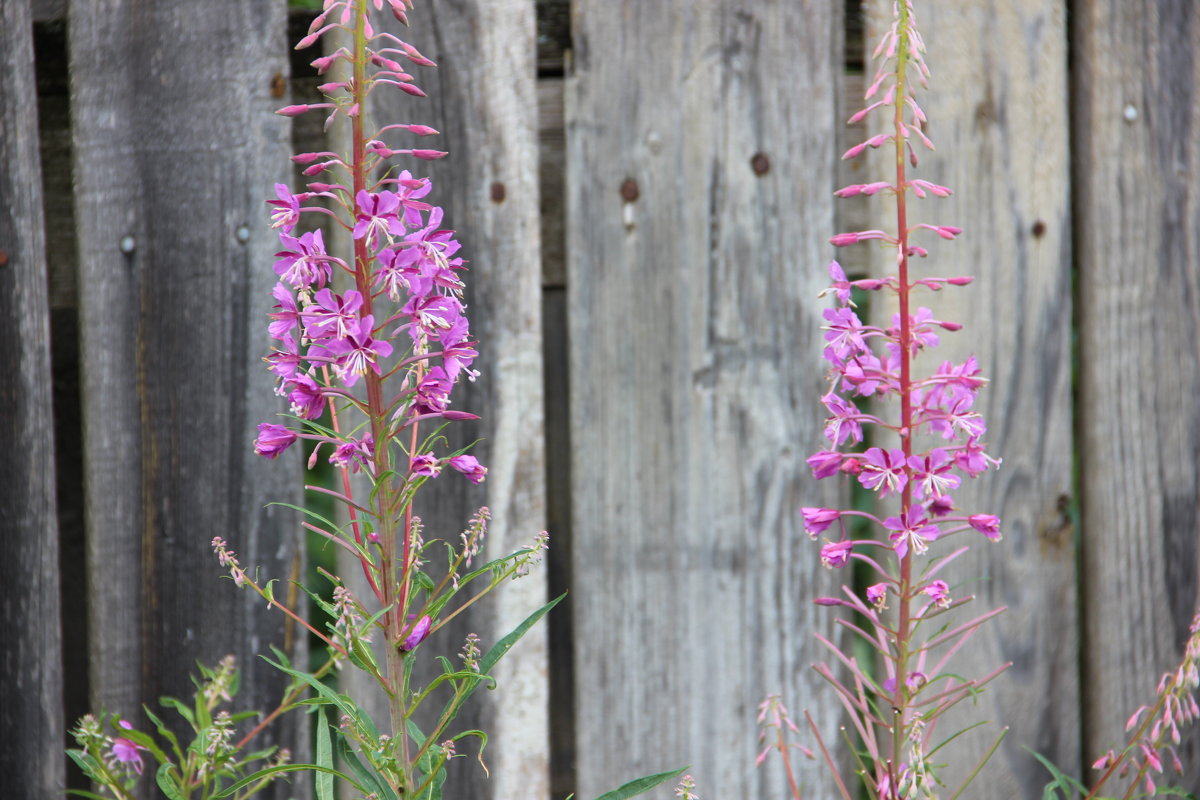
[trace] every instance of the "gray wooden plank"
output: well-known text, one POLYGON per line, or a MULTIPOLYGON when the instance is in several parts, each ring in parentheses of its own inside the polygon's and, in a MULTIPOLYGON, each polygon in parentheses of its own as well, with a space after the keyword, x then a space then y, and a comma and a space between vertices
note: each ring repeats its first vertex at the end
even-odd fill
MULTIPOLYGON (((1066 3, 983 0, 919 0, 914 4, 932 75, 929 89, 918 92, 937 151, 917 147, 919 165, 909 175, 951 187, 953 197, 910 200, 909 223, 948 224, 965 229, 957 240, 946 243, 930 232, 916 233, 913 241, 929 248, 930 257, 909 261, 916 276, 972 275, 976 281, 967 287, 914 293, 914 305, 931 307, 936 318, 964 323, 961 333, 939 333, 942 345, 916 361, 916 375, 927 375, 946 359, 959 364, 973 353, 990 382, 975 405, 988 422, 987 449, 1004 463, 952 493, 962 513, 992 513, 1001 517, 1004 540, 994 545, 978 536, 950 544, 972 544, 972 551, 942 575, 961 594, 972 593, 978 598, 953 618, 963 620, 1003 605, 1009 610, 982 630, 952 663, 955 673, 980 678, 1005 662, 1014 664, 975 703, 965 702, 941 723, 935 742, 976 721, 992 722, 938 754, 950 763, 943 776, 955 789, 1005 726, 1010 730, 1004 743, 967 794, 975 798, 1037 797, 1049 777, 1025 748, 1040 752, 1070 770, 1079 762, 1078 620, 1073 529, 1067 514, 1072 493, 1071 250, 1066 54, 1066 3)), ((891 2, 871 3, 865 46, 869 57, 892 13, 891 2)), ((894 177, 894 151, 884 146, 861 181, 894 177)), ((870 228, 896 229, 894 203, 877 197, 870 228), (881 207, 889 207, 890 218, 879 218, 881 207)), ((889 325, 894 306, 876 309, 875 322, 889 325)), ((894 258, 874 249, 877 266, 894 258)), ((866 65, 868 83, 876 66, 866 65)))
POLYGON ((28 0, 14 0, 0 5, 0 66, 7 77, 0 87, 0 244, 0 378, 0 449, 0 533, 5 541, 7 569, 0 595, 0 610, 9 627, 0 646, 0 674, 5 675, 0 694, 0 796, 16 798, 52 797, 64 787, 62 676, 53 415, 51 389, 49 308, 33 56, 32 19, 28 0))
POLYGON ((65 18, 67 14, 67 0, 32 0, 32 9, 33 19, 37 21, 60 20, 65 18))
MULTIPOLYGON (((1200 9, 1192 2, 1131 3, 1092 0, 1074 5, 1072 33, 1078 251, 1083 581, 1085 608, 1084 694, 1085 752, 1088 761, 1123 741, 1123 723, 1137 706, 1152 701, 1159 676, 1179 662, 1199 594, 1197 451, 1200 447, 1200 358, 1197 319, 1200 314, 1200 91, 1200 9)), ((1192 735, 1182 756, 1189 769, 1183 787, 1200 789, 1200 751, 1192 735)))
MULTIPOLYGON (((451 473, 424 487, 415 508, 426 524, 426 535, 455 541, 470 515, 483 504, 492 510, 485 554, 490 559, 525 546, 546 526, 541 323, 541 266, 538 176, 538 96, 536 84, 534 0, 444 0, 420 4, 410 13, 411 27, 395 31, 439 65, 436 69, 414 68, 418 83, 431 99, 421 101, 397 92, 377 92, 373 113, 378 124, 411 120, 436 127, 442 134, 416 145, 450 151, 446 160, 408 163, 404 167, 433 179, 435 189, 425 200, 444 206, 447 226, 456 230, 468 263, 466 300, 472 331, 479 343, 478 381, 457 386, 453 407, 481 415, 480 422, 456 423, 448 430, 452 448, 482 438, 474 452, 489 469, 486 482, 479 488, 451 473)), ((458 796, 519 800, 549 796, 547 631, 544 623, 530 632, 496 667, 497 691, 474 697, 461 719, 463 727, 481 727, 491 738, 484 754, 490 777, 471 759, 461 759, 450 779, 458 796)), ((486 648, 546 601, 546 571, 542 566, 516 582, 507 583, 443 634, 442 648, 457 653, 466 632, 477 632, 486 648)))
MULTIPOLYGON (((295 650, 305 641, 255 598, 224 580, 208 545, 214 535, 225 536, 247 567, 262 566, 263 574, 288 580, 300 555, 295 518, 267 502, 296 499, 298 460, 270 463, 252 454, 255 425, 283 410, 260 360, 268 348, 264 316, 271 306, 271 254, 277 247, 263 206, 274 181, 286 180, 289 125, 272 112, 287 100, 271 94, 287 74, 284 4, 221 1, 144 4, 115 0, 99 15, 82 4, 71 5, 69 26, 77 212, 89 565, 93 705, 130 714, 163 694, 188 695, 196 659, 210 664, 233 651, 244 669, 240 704, 266 706, 283 690, 279 676, 254 656, 272 644, 295 650)), ((263 741, 297 741, 294 731, 268 734, 263 741)))
MULTIPOLYGON (((583 0, 574 4, 573 69, 567 88, 568 270, 576 680, 577 792, 591 797, 637 775, 690 764, 702 797, 784 797, 783 769, 775 762, 756 770, 756 706, 765 694, 778 691, 796 714, 808 706, 832 740, 838 719, 834 698, 807 666, 823 656, 811 634, 830 631, 831 616, 810 603, 846 577, 825 572, 798 521, 798 505, 831 505, 836 487, 814 482, 803 460, 821 444, 823 373, 819 326, 831 228, 840 4, 775 2, 613 3, 583 0)), ((833 789, 823 765, 801 761, 801 776, 812 796, 831 796, 833 789)), ((670 786, 649 796, 672 797, 670 786)))

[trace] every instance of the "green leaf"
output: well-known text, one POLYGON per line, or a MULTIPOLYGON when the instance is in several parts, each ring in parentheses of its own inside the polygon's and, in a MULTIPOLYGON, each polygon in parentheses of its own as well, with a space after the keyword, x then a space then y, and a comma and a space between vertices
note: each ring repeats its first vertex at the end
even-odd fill
POLYGON ((180 791, 176 780, 171 774, 175 767, 170 763, 165 763, 160 766, 156 773, 155 780, 159 788, 169 800, 184 800, 183 796, 180 791))
POLYGON ((185 704, 176 698, 163 696, 158 699, 161 706, 174 709, 194 728, 196 727, 196 718, 192 710, 185 704))
POLYGON ((165 725, 158 716, 151 712, 147 706, 143 705, 143 710, 147 717, 155 726, 160 736, 164 739, 169 742, 176 757, 176 761, 183 761, 183 755, 176 737, 165 725))
POLYGON ((1077 794, 1087 794, 1087 788, 1078 780, 1065 774, 1051 761, 1037 752, 1030 750, 1031 754, 1051 773, 1053 780, 1046 785, 1043 791, 1043 800, 1056 800, 1058 791, 1062 791, 1062 797, 1068 799, 1073 797, 1077 794))
POLYGON ((397 795, 386 782, 378 779, 376 775, 367 769, 360 760, 344 737, 339 736, 335 740, 339 760, 350 767, 363 786, 371 791, 365 793, 374 793, 382 800, 398 800, 397 795))
POLYGON ((103 796, 89 791, 74 789, 67 789, 66 794, 89 798, 92 800, 111 800, 111 798, 107 798, 103 796))
POLYGON ((675 770, 641 777, 625 784, 617 789, 601 795, 597 800, 624 800, 641 794, 663 783, 677 778, 683 774, 687 768, 686 766, 675 770))
POLYGON ((220 800, 231 796, 241 789, 265 778, 273 775, 290 772, 307 771, 330 774, 345 781, 358 791, 366 794, 367 790, 345 774, 335 770, 314 764, 292 763, 262 769, 238 781, 230 786, 211 796, 211 800, 220 800))
MULTIPOLYGON (((317 713, 316 738, 316 759, 319 766, 332 770, 333 766, 332 750, 329 727, 326 721, 324 708, 318 708, 317 713)), ((334 800, 334 783, 333 776, 328 773, 318 773, 315 780, 315 788, 317 800, 334 800)))
POLYGON ((480 662, 480 674, 487 674, 495 665, 515 644, 525 633, 566 596, 565 592, 552 600, 530 615, 511 632, 496 643, 482 658, 480 662))
POLYGON ((260 655, 261 658, 269 664, 309 685, 327 702, 334 705, 344 714, 351 717, 372 740, 378 740, 379 734, 377 729, 370 717, 357 706, 352 699, 347 696, 338 693, 308 673, 291 669, 260 655))
POLYGON ((101 783, 100 776, 100 765, 95 758, 83 751, 73 749, 67 751, 67 755, 75 762, 89 779, 97 783, 101 783))

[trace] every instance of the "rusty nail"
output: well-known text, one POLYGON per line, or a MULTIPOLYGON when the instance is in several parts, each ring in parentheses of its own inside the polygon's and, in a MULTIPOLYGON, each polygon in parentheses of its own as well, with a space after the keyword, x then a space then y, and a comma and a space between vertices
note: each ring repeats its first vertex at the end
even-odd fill
POLYGON ((762 152, 758 152, 753 155, 750 162, 753 171, 756 175, 761 176, 769 172, 770 168, 770 161, 768 156, 762 152))
POLYGON ((1032 235, 1036 238, 1040 238, 1046 233, 1046 224, 1041 220, 1036 220, 1032 226, 1031 231, 1032 235))
POLYGON ((640 195, 640 190, 637 181, 631 178, 627 178, 620 186, 620 195, 625 202, 631 203, 637 200, 640 195))
POLYGON ((287 89, 287 84, 282 72, 276 72, 273 76, 270 83, 270 92, 272 96, 277 99, 285 97, 287 89))
POLYGON ((9 256, 8 251, 0 250, 0 267, 7 266, 9 260, 9 256))
POLYGON ((496 181, 490 185, 490 198, 493 202, 498 204, 503 202, 506 197, 506 188, 504 182, 496 181))

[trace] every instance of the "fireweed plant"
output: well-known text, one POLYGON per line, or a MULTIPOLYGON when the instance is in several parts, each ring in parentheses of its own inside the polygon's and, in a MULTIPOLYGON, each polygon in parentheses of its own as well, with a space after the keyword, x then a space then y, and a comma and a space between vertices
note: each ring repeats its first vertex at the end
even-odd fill
MULTIPOLYGON (((951 189, 908 175, 919 163, 913 139, 932 151, 915 85, 929 88, 924 43, 916 27, 912 0, 893 3, 893 21, 871 56, 880 64, 864 97, 868 105, 849 118, 850 125, 877 117, 884 128, 842 155, 847 160, 884 146, 894 151, 894 170, 886 180, 847 186, 834 193, 840 198, 881 195, 895 200, 895 231, 871 230, 835 234, 829 242, 839 248, 873 241, 894 257, 896 271, 886 277, 850 280, 836 260, 829 267, 836 306, 823 312, 830 389, 821 399, 829 414, 823 430, 829 445, 806 460, 816 479, 849 476, 881 501, 889 497, 895 514, 883 517, 858 509, 800 508, 804 527, 813 540, 821 538, 820 560, 827 568, 842 569, 853 563, 866 576, 861 591, 843 585, 841 597, 817 597, 816 604, 845 611, 837 621, 871 655, 866 664, 824 636, 816 636, 842 666, 840 674, 823 662, 814 668, 833 688, 853 727, 845 740, 866 796, 874 800, 934 798, 945 788, 937 773, 951 758, 941 749, 962 733, 938 730, 944 713, 1006 670, 1007 663, 978 678, 963 678, 951 668, 952 657, 1003 607, 960 621, 951 613, 975 598, 955 595, 945 568, 969 549, 963 535, 1000 540, 1000 519, 988 513, 965 514, 957 508, 950 493, 1001 463, 984 450, 985 420, 973 407, 986 381, 973 355, 961 363, 942 361, 922 375, 916 369, 940 343, 938 331, 953 332, 962 327, 915 303, 917 292, 969 285, 971 277, 915 277, 912 259, 925 257, 931 236, 952 241, 963 231, 952 225, 909 221, 909 199, 947 198, 951 189), (854 292, 891 292, 899 308, 888 328, 864 324, 855 311, 854 292), (868 446, 889 438, 900 446, 868 446), (873 426, 877 435, 867 438, 863 426, 873 426), (854 534, 866 527, 879 535, 854 534)), ((1100 789, 1115 775, 1126 779, 1125 799, 1164 791, 1153 781, 1168 757, 1176 772, 1182 769, 1174 748, 1180 741, 1180 726, 1200 715, 1193 693, 1200 683, 1200 620, 1197 616, 1182 664, 1161 679, 1155 704, 1138 709, 1126 726, 1131 736, 1122 751, 1110 751, 1092 766, 1103 772, 1091 790, 1038 755, 1053 777, 1044 796, 1100 798, 1100 789)), ((799 731, 778 696, 770 696, 760 705, 760 764, 774 750, 781 755, 792 796, 802 796, 790 758, 793 748, 814 759, 812 751, 788 740, 799 731)), ((844 800, 855 796, 810 717, 809 725, 844 800)), ((1003 733, 948 797, 958 798, 1002 741, 1003 733)))
MULTIPOLYGON (((303 152, 291 157, 310 181, 300 194, 277 183, 269 217, 281 240, 268 332, 276 344, 265 360, 290 408, 287 423, 263 422, 253 446, 258 454, 273 459, 303 439, 310 444, 309 466, 326 457, 338 475, 339 487, 306 486, 342 505, 347 521, 342 525, 302 507, 303 528, 352 555, 370 593, 360 598, 340 577, 321 570, 332 586, 331 601, 302 586, 327 621, 315 625, 277 598, 272 580, 261 581, 218 536, 211 541, 214 552, 237 586, 251 589, 308 630, 329 651, 326 663, 311 672, 290 663, 278 649, 267 661, 292 678, 282 703, 271 714, 212 712, 237 683, 231 662, 204 674, 193 709, 173 700, 163 700, 193 725, 197 740, 184 750, 157 717, 146 711, 167 748, 117 715, 83 718, 75 732, 82 749, 71 753, 90 779, 113 796, 127 799, 151 758, 158 787, 171 799, 248 797, 285 772, 314 771, 317 800, 332 800, 335 781, 372 800, 441 799, 447 764, 472 739, 481 764, 487 733, 453 728, 457 712, 480 685, 494 686, 493 666, 558 600, 550 601, 490 647, 470 633, 455 659, 436 655, 435 677, 419 687, 414 668, 424 643, 482 596, 539 561, 548 541, 544 531, 514 554, 479 564, 490 513, 481 507, 452 541, 429 538, 413 508, 417 490, 446 471, 479 485, 488 471, 466 448, 447 452, 446 424, 478 417, 450 408, 452 391, 462 378, 476 379, 472 364, 478 354, 462 301, 464 263, 453 231, 442 228, 443 210, 428 201, 432 182, 389 164, 397 156, 440 160, 446 152, 389 145, 394 137, 436 135, 433 127, 407 123, 372 127, 364 113, 372 91, 395 90, 423 98, 402 60, 422 68, 435 66, 412 45, 381 29, 379 15, 388 14, 406 25, 413 0, 326 0, 297 49, 309 48, 334 31, 347 43, 312 61, 320 75, 341 73, 319 87, 325 102, 286 106, 277 113, 290 117, 314 111, 326 114, 325 126, 349 125, 349 153, 303 152), (295 708, 315 713, 315 763, 291 763, 287 752, 244 752, 255 736, 279 715, 295 708), (355 698, 339 692, 322 679, 348 667, 363 670, 387 697, 389 720, 373 720, 355 698), (319 218, 346 231, 353 251, 340 256, 327 250, 321 228, 307 222, 319 218), (255 716, 259 723, 239 738, 233 724, 255 716), (421 715, 423 731, 413 714, 428 702, 441 708, 421 715)), ((679 770, 643 777, 605 795, 603 800, 623 800, 683 773, 679 770)))

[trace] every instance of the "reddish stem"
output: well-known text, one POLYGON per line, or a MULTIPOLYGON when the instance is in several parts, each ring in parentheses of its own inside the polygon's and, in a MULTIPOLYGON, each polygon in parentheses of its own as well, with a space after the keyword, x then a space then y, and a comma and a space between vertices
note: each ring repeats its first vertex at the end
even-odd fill
MULTIPOLYGON (((912 471, 907 461, 912 454, 912 440, 910 288, 908 262, 908 231, 906 201, 907 193, 905 155, 907 137, 903 119, 904 100, 906 92, 906 64, 909 45, 908 16, 907 4, 900 0, 894 108, 894 124, 897 213, 900 376, 899 388, 901 407, 900 427, 901 447, 905 457, 904 472, 906 477, 901 500, 901 519, 906 526, 911 524, 910 515, 912 507, 912 471)), ((898 608, 897 650, 892 739, 892 758, 889 770, 892 796, 898 798, 898 766, 900 762, 900 750, 907 726, 907 675, 911 633, 912 549, 910 545, 901 560, 898 608)))

